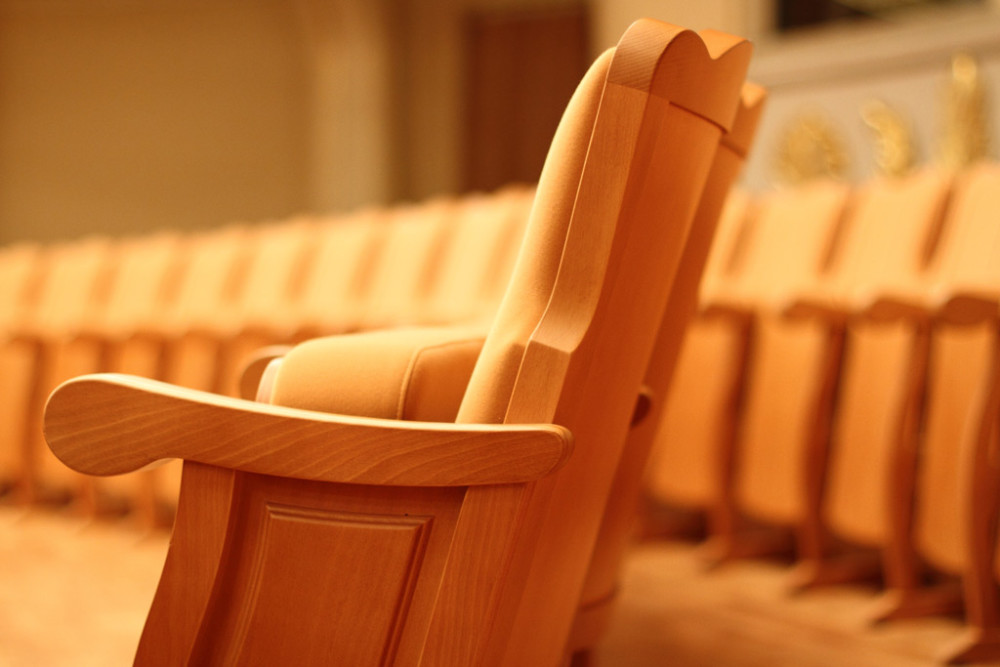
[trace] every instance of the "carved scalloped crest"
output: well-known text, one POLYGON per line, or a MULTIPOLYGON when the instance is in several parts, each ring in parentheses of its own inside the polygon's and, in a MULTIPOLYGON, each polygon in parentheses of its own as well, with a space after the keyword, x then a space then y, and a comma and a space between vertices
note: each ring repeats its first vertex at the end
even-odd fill
POLYGON ((731 129, 737 106, 733 93, 745 78, 752 50, 752 44, 745 39, 710 30, 698 33, 672 25, 641 18, 631 25, 617 45, 616 56, 610 66, 608 81, 667 99, 672 103, 705 118, 726 130, 731 129), (657 67, 668 50, 672 53, 671 67, 657 67), (705 95, 706 90, 720 91, 712 95, 705 95), (715 82, 711 86, 703 83, 711 80, 715 82))

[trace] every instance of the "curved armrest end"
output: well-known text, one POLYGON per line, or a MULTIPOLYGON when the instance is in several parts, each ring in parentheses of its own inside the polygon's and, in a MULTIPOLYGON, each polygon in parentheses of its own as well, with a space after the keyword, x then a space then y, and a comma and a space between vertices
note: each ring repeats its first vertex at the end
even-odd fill
POLYGON ((703 305, 700 309, 699 316, 706 319, 725 319, 744 326, 749 325, 755 317, 755 311, 751 306, 741 303, 726 301, 716 301, 714 300, 703 305))
POLYGON ((834 325, 845 325, 852 315, 850 308, 845 304, 829 299, 801 298, 793 301, 783 309, 782 315, 787 318, 794 319, 819 320, 834 325))
POLYGON ((939 317, 948 323, 960 325, 973 325, 988 322, 993 322, 1000 318, 1000 294, 995 294, 980 292, 959 292, 946 299, 940 308, 939 317))
POLYGON ((863 314, 867 319, 879 322, 890 322, 904 320, 919 323, 926 323, 933 319, 936 313, 924 303, 903 297, 889 296, 883 296, 875 299, 866 307, 863 314))
POLYGON ((330 482, 406 486, 459 486, 532 482, 554 472, 568 460, 572 450, 572 436, 566 428, 550 424, 474 425, 387 420, 344 416, 275 406, 201 392, 142 378, 112 374, 99 374, 79 377, 60 386, 49 399, 45 415, 45 436, 53 452, 70 467, 92 475, 114 475, 137 470, 163 459, 178 458, 249 472, 330 482))

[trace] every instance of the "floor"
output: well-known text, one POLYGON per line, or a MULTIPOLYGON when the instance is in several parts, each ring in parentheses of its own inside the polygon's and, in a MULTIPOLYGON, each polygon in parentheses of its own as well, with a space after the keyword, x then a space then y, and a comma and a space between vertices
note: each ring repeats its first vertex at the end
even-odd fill
MULTIPOLYGON (((770 564, 745 562, 706 572, 691 545, 650 541, 635 548, 628 559, 620 603, 606 642, 595 653, 597 667, 711 666, 880 667, 928 667, 939 663, 934 658, 963 632, 958 622, 942 620, 915 621, 870 628, 866 620, 878 598, 875 591, 845 588, 788 596, 786 570, 770 564)), ((0 507, 0 667, 61 665, 105 667, 130 663, 165 554, 166 535, 145 536, 116 524, 88 523, 49 513, 29 513, 0 507)))

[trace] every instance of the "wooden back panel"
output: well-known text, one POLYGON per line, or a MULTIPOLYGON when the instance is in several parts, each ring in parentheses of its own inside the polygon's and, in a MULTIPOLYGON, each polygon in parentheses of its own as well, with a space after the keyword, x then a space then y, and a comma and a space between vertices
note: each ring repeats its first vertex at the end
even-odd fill
MULTIPOLYGON (((914 332, 910 324, 851 323, 842 369, 828 466, 825 514, 832 528, 840 535, 868 545, 884 545, 887 533, 887 492, 892 448, 905 404, 905 383, 911 359, 914 332)), ((822 292, 846 302, 859 292, 876 294, 920 279, 929 258, 928 250, 939 236, 951 179, 945 174, 928 171, 899 180, 876 181, 861 191, 849 219, 841 253, 822 292)))
POLYGON ((161 233, 154 235, 120 241, 117 265, 106 303, 90 322, 92 331, 108 339, 116 339, 129 334, 153 321, 163 307, 171 283, 177 280, 181 261, 180 256, 185 250, 184 242, 177 233, 161 233))
POLYGON ((735 492, 740 509, 760 519, 789 525, 803 518, 805 446, 811 426, 811 410, 821 379, 824 327, 816 322, 787 322, 767 307, 781 306, 789 300, 795 285, 803 284, 823 269, 846 204, 848 192, 846 186, 824 182, 800 189, 771 195, 763 200, 755 217, 738 292, 740 298, 763 309, 758 317, 739 440, 735 492))
MULTIPOLYGON (((933 330, 924 409, 925 415, 920 464, 918 470, 914 524, 914 538, 918 551, 935 566, 948 572, 962 572, 967 565, 969 539, 965 517, 970 472, 962 468, 973 460, 972 451, 976 443, 980 421, 994 417, 983 413, 983 406, 991 380, 989 376, 995 345, 994 324, 987 322, 968 326, 940 325, 933 330)), ((942 296, 962 290, 979 291, 995 294, 1000 290, 1000 270, 996 259, 1000 250, 1000 227, 996 215, 1000 202, 1000 166, 981 164, 958 177, 952 207, 930 278, 932 293, 942 296)))
POLYGON ((743 302, 756 309, 782 308, 802 285, 811 283, 818 274, 826 269, 839 229, 841 216, 847 203, 848 190, 845 185, 829 182, 819 182, 796 189, 765 194, 758 201, 755 213, 750 219, 745 242, 747 247, 741 262, 739 280, 727 283, 728 288, 713 295, 718 300, 743 302))
MULTIPOLYGON (((669 504, 706 510, 719 493, 716 481, 718 445, 734 416, 728 406, 729 386, 738 372, 739 328, 722 318, 701 318, 693 321, 687 329, 669 392, 663 399, 664 403, 657 428, 656 441, 647 476, 647 489, 654 499, 669 504)), ((714 244, 703 284, 703 293, 711 294, 720 289, 727 280, 738 280, 739 273, 730 271, 730 257, 736 250, 736 241, 747 220, 749 201, 745 194, 735 193, 729 199, 719 224, 719 242, 714 244)))
POLYGON ((271 322, 275 312, 279 312, 289 301, 294 301, 313 258, 313 241, 316 229, 312 219, 300 218, 266 225, 255 229, 255 251, 249 262, 241 288, 241 294, 230 315, 232 324, 239 328, 254 324, 267 324, 271 322))

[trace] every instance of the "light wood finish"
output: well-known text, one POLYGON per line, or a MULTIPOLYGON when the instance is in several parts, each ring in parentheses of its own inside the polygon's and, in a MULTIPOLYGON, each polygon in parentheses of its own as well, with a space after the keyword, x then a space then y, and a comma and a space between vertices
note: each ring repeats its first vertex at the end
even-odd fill
POLYGON ((107 295, 108 282, 113 264, 113 248, 109 239, 95 237, 50 247, 45 272, 31 307, 24 311, 24 316, 3 342, 6 371, 11 374, 4 380, 14 387, 12 407, 21 411, 9 413, 3 433, 4 443, 1 447, 8 457, 12 452, 22 499, 29 500, 62 496, 82 478, 62 467, 54 469, 46 465, 48 453, 40 437, 42 418, 41 407, 50 388, 45 383, 67 342, 85 325, 91 312, 100 307, 107 295))
POLYGON ((888 530, 885 509, 886 482, 890 474, 889 438, 904 418, 905 380, 915 333, 910 327, 874 325, 859 317, 872 295, 914 280, 921 274, 938 240, 950 186, 949 176, 928 170, 903 179, 879 179, 856 191, 831 268, 818 279, 801 287, 802 292, 785 311, 789 317, 816 321, 826 328, 824 348, 819 352, 824 361, 817 401, 808 411, 817 416, 808 439, 807 467, 804 473, 806 511, 799 528, 803 547, 802 584, 827 584, 846 577, 873 576, 879 569, 877 553, 865 558, 856 553, 836 560, 826 559, 833 545, 830 532, 869 546, 881 546, 888 530))
POLYGON ((678 268, 644 379, 643 409, 633 420, 616 473, 581 596, 580 605, 568 649, 572 651, 586 650, 596 645, 607 623, 617 587, 620 565, 629 542, 638 506, 643 476, 671 382, 686 327, 697 309, 698 289, 722 210, 733 182, 737 177, 752 144, 754 134, 764 107, 765 92, 758 85, 744 84, 739 107, 731 129, 721 138, 683 250, 676 248, 681 257, 668 257, 665 261, 678 262, 678 268))
MULTIPOLYGON (((707 38, 653 21, 640 21, 627 32, 613 58, 605 56, 586 77, 543 173, 522 256, 465 398, 459 422, 480 421, 469 417, 497 401, 505 423, 556 423, 574 433, 574 453, 560 469, 536 482, 445 488, 332 484, 245 473, 194 462, 186 463, 175 536, 136 660, 145 665, 246 657, 267 661, 317 660, 350 664, 559 665, 607 496, 676 267, 662 262, 662 253, 682 246, 723 127, 731 122, 749 56, 749 44, 723 36, 707 38), (536 202, 569 201, 565 220, 536 202), (497 377, 513 367, 512 389, 504 395, 497 377), (583 146, 579 162, 560 153, 583 146), (539 284, 530 281, 550 267, 556 270, 539 284)), ((49 433, 60 453, 88 430, 72 420, 101 421, 101 415, 83 415, 56 393, 49 403, 62 425, 49 433)), ((261 407, 235 401, 226 407, 186 394, 177 398, 199 417, 176 428, 193 436, 228 408, 255 414, 261 407)), ((235 461, 258 447, 251 441, 221 448, 217 441, 205 442, 197 455, 235 461)), ((277 473, 309 467, 305 460, 259 453, 277 473)), ((443 427, 415 424, 431 437, 443 427)), ((456 463, 461 478, 478 466, 456 463)), ((153 402, 174 398, 160 387, 153 402)))
POLYGON ((0 346, 0 394, 5 398, 0 403, 0 419, 8 426, 0 439, 0 494, 8 491, 19 477, 21 470, 21 448, 14 430, 27 409, 27 394, 24 378, 30 377, 32 359, 25 346, 7 344, 9 337, 26 315, 27 311, 36 299, 41 277, 45 274, 46 255, 39 246, 31 244, 21 244, 0 250, 0 340, 4 341, 0 346))
MULTIPOLYGON (((62 382, 77 375, 101 371, 114 366, 119 362, 113 355, 121 350, 119 343, 134 334, 136 330, 156 317, 158 309, 164 305, 169 286, 177 279, 183 245, 178 234, 168 232, 116 241, 114 245, 114 258, 106 296, 98 306, 88 309, 85 321, 52 347, 51 358, 40 381, 39 391, 33 400, 39 401, 37 411, 41 406, 41 401, 62 382)), ((79 511, 92 513, 110 504, 110 509, 118 510, 134 501, 149 503, 142 490, 148 486, 148 475, 142 474, 104 481, 98 484, 83 481, 54 457, 45 445, 42 433, 39 428, 33 438, 32 446, 39 454, 42 475, 52 484, 60 479, 64 486, 80 489, 74 500, 79 511)), ((152 510, 147 506, 141 511, 147 517, 152 510)))
POLYGON ((87 474, 104 476, 131 472, 165 459, 183 459, 248 472, 257 472, 298 479, 344 483, 443 486, 514 483, 535 480, 564 464, 572 448, 570 434, 558 426, 465 426, 371 419, 317 413, 239 400, 131 376, 100 373, 65 382, 46 408, 46 434, 51 447, 71 467, 87 474), (192 438, 188 424, 202 424, 198 438, 192 438), (121 451, 120 440, 130 443, 126 451, 121 451))
POLYGON ((704 306, 707 314, 729 318, 742 334, 736 356, 749 349, 747 375, 724 406, 731 409, 733 397, 744 396, 731 452, 719 454, 719 460, 735 468, 717 474, 732 477, 731 497, 719 496, 716 516, 727 517, 716 522, 714 538, 718 558, 782 547, 787 543, 783 536, 749 530, 749 525, 737 525, 737 515, 787 530, 800 522, 804 513, 802 444, 814 421, 807 408, 815 404, 813 393, 821 389, 818 381, 822 376, 820 352, 824 342, 822 327, 810 322, 790 322, 780 317, 796 286, 824 270, 832 251, 848 198, 847 187, 833 183, 818 183, 761 198, 749 224, 738 282, 726 283, 727 291, 718 290, 704 306))
POLYGON ((213 371, 214 385, 201 388, 231 395, 237 394, 236 379, 245 359, 256 349, 275 342, 268 330, 274 312, 297 297, 314 256, 313 247, 316 226, 311 218, 298 218, 255 227, 253 231, 253 249, 235 296, 214 313, 214 320, 202 322, 202 335, 211 338, 218 349, 213 371))
POLYGON ((31 243, 22 243, 0 248, 0 331, 2 335, 16 325, 23 316, 25 308, 29 307, 29 299, 33 298, 41 276, 42 254, 41 246, 31 243))
MULTIPOLYGON (((747 320, 700 316, 689 324, 678 358, 670 391, 665 396, 646 479, 646 489, 649 500, 658 506, 680 507, 706 513, 717 523, 712 533, 730 535, 733 531, 732 471, 736 432, 746 359, 751 345, 752 331, 747 320), (703 415, 707 418, 693 419, 691 415, 703 415)), ((711 303, 716 292, 726 293, 727 284, 739 280, 747 228, 751 226, 754 204, 751 197, 743 193, 733 193, 727 201, 703 278, 699 298, 702 303, 711 303)))
POLYGON ((1000 658, 1000 616, 995 585, 997 494, 995 483, 995 423, 998 397, 995 392, 997 318, 1000 290, 995 258, 1000 238, 1000 227, 994 223, 1000 172, 994 165, 981 164, 957 176, 953 204, 939 251, 924 278, 876 304, 874 311, 908 317, 925 332, 925 341, 911 365, 927 371, 913 378, 914 411, 921 410, 921 428, 902 432, 896 444, 897 465, 892 492, 910 491, 906 497, 893 496, 890 509, 893 520, 887 554, 893 588, 893 604, 884 615, 895 618, 960 608, 963 596, 953 587, 921 589, 922 567, 964 578, 965 608, 971 628, 966 644, 950 657, 967 660, 1000 658))
MULTIPOLYGON (((859 622, 878 594, 869 588, 826 589, 792 597, 785 595, 786 569, 771 564, 745 561, 706 574, 691 546, 683 544, 647 543, 633 548, 626 558, 620 599, 607 636, 591 658, 595 667, 694 667, 707 664, 733 666, 818 667, 849 664, 861 667, 934 667, 939 649, 961 636, 961 624, 951 619, 926 619, 871 629, 859 622)), ((168 548, 167 534, 140 535, 119 523, 88 522, 43 512, 27 513, 0 505, 0 663, 14 667, 37 665, 76 665, 88 667, 129 664, 168 548), (85 610, 75 601, 87 601, 85 610)))
POLYGON ((474 195, 457 202, 456 223, 447 240, 447 245, 421 307, 420 320, 421 324, 454 323, 468 321, 488 321, 494 314, 512 270, 534 196, 534 188, 514 185, 491 196, 474 195))
POLYGON ((443 198, 420 204, 393 209, 386 223, 385 237, 366 289, 366 299, 353 328, 367 330, 414 323, 420 320, 420 308, 442 260, 447 244, 457 222, 458 205, 455 200, 443 198))

